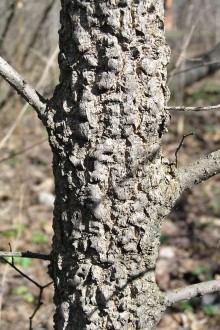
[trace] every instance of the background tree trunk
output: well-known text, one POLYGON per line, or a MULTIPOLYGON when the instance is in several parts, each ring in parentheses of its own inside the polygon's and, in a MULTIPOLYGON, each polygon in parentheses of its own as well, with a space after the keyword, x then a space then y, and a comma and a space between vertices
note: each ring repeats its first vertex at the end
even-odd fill
POLYGON ((61 73, 59 86, 56 88, 48 114, 47 124, 50 142, 54 155, 53 165, 56 189, 56 198, 54 214, 54 237, 53 242, 51 274, 55 282, 55 302, 57 309, 55 316, 55 329, 154 329, 165 309, 163 296, 155 282, 155 266, 159 241, 161 222, 172 206, 176 182, 172 167, 163 159, 161 151, 161 138, 170 117, 164 109, 169 94, 166 85, 166 68, 169 58, 169 49, 164 40, 164 14, 163 1, 141 0, 78 1, 62 0, 59 62, 61 73))

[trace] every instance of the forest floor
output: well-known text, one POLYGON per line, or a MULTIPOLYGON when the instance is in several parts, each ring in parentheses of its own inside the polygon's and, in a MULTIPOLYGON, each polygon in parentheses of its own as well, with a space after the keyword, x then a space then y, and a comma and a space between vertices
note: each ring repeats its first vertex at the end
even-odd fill
MULTIPOLYGON (((51 163, 51 153, 48 145, 46 133, 33 111, 29 108, 4 146, 2 140, 15 120, 22 105, 18 99, 15 103, 10 103, 0 111, 0 251, 10 251, 9 242, 12 250, 21 251, 30 251, 49 254, 52 236, 52 215, 54 191, 51 163)), ((220 279, 220 260, 219 256, 220 242, 220 176, 218 175, 188 192, 165 221, 163 225, 159 258, 157 264, 157 281, 162 289, 166 290, 211 279, 220 279)), ((208 112, 194 113, 173 113, 169 132, 164 138, 165 155, 174 161, 175 153, 183 135, 193 132, 196 134, 185 139, 184 144, 179 152, 178 163, 180 167, 210 152, 220 148, 220 109, 208 112)), ((29 318, 35 309, 40 290, 9 266, 1 262, 0 267, 0 328, 6 330, 22 330, 29 329, 29 318)), ((177 304, 166 312, 157 330, 219 330, 220 318, 220 294, 212 294, 177 304)), ((186 105, 203 105, 220 103, 220 72, 213 76, 205 79, 186 89, 186 97, 184 101, 186 105)), ((54 306, 52 302, 53 290, 52 285, 44 289, 42 299, 44 303, 33 319, 33 330, 52 330, 54 306)), ((15 258, 15 265, 32 279, 43 285, 49 283, 50 279, 47 273, 48 262, 30 259, 15 258)), ((177 101, 172 102, 178 106, 177 101)))

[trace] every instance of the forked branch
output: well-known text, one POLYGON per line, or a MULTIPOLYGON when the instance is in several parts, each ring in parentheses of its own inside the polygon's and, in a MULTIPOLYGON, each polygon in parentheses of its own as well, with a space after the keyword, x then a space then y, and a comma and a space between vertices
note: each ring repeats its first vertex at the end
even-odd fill
POLYGON ((167 306, 171 306, 173 304, 183 300, 187 300, 197 296, 201 296, 209 293, 218 292, 220 291, 220 280, 211 280, 213 281, 209 281, 191 285, 179 289, 168 291, 165 295, 165 301, 167 306))
POLYGON ((33 319, 39 309, 43 303, 42 301, 41 301, 44 289, 49 286, 54 282, 52 281, 50 282, 45 285, 41 285, 33 279, 26 274, 21 271, 14 263, 14 258, 12 255, 12 261, 10 261, 0 256, 0 261, 2 261, 8 264, 22 276, 32 283, 39 289, 39 293, 36 306, 32 314, 29 318, 29 330, 33 330, 32 323, 33 323, 33 319))
POLYGON ((179 179, 180 183, 181 191, 191 188, 196 185, 202 182, 219 173, 220 173, 220 149, 216 151, 211 153, 191 164, 183 168, 180 168, 179 173, 179 179))
POLYGON ((19 73, 15 70, 1 57, 0 58, 0 74, 18 93, 35 109, 41 119, 43 117, 46 107, 46 101, 32 86, 27 83, 19 73))

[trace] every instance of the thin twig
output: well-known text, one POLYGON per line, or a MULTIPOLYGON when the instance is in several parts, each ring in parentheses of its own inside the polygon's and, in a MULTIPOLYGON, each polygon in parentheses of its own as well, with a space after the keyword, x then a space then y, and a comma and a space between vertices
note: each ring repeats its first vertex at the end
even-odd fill
POLYGON ((169 106, 165 107, 165 109, 171 111, 175 110, 180 111, 186 111, 184 112, 191 111, 197 112, 200 111, 206 111, 220 109, 220 104, 212 106, 210 106, 201 107, 201 106, 192 107, 178 106, 169 106))
POLYGON ((218 292, 220 291, 220 280, 211 280, 213 281, 209 281, 191 285, 179 289, 168 291, 165 295, 166 306, 170 306, 175 303, 183 300, 190 299, 197 296, 201 296, 209 293, 218 292))
POLYGON ((36 259, 47 260, 51 260, 50 255, 38 253, 30 252, 31 251, 21 252, 10 252, 0 251, 0 257, 12 257, 12 258, 16 257, 29 258, 36 259))
MULTIPOLYGON (((16 119, 7 133, 4 137, 0 142, 0 149, 2 149, 3 148, 5 144, 13 133, 18 124, 28 108, 28 103, 26 103, 23 107, 21 111, 16 119)), ((54 51, 48 60, 40 79, 39 80, 36 86, 36 89, 40 89, 49 71, 51 66, 52 66, 53 62, 57 56, 59 49, 59 47, 56 47, 54 51)))
POLYGON ((1 57, 0 58, 0 75, 19 93, 36 111, 41 118, 43 117, 46 107, 46 101, 32 86, 27 83, 19 73, 15 70, 1 57))
POLYGON ((189 136, 193 135, 195 133, 193 132, 190 133, 185 135, 184 134, 179 145, 175 152, 175 164, 177 169, 178 161, 178 155, 179 151, 181 148, 185 139, 189 136))
MULTIPOLYGON (((6 284, 7 280, 7 275, 9 271, 9 266, 7 263, 6 266, 5 266, 1 280, 0 287, 0 322, 1 320, 1 314, 2 310, 3 296, 4 292, 3 288, 6 284)), ((22 215, 24 196, 24 185, 21 185, 20 189, 19 210, 19 215, 18 219, 19 219, 18 223, 21 223, 22 221, 22 215)), ((14 241, 13 242, 13 246, 12 248, 10 244, 10 252, 15 252, 19 243, 19 240, 21 235, 21 231, 17 231, 17 233, 14 241)))
POLYGON ((41 301, 43 292, 44 289, 49 286, 54 282, 53 281, 49 282, 49 283, 45 285, 40 287, 39 290, 40 290, 39 292, 38 301, 36 307, 33 312, 31 316, 29 318, 29 330, 33 330, 32 323, 33 323, 33 319, 35 315, 41 306, 42 306, 43 302, 41 301))
POLYGON ((31 282, 36 286, 39 288, 40 286, 37 282, 24 273, 19 269, 15 266, 13 256, 12 258, 12 262, 9 261, 3 257, 0 257, 1 260, 8 264, 21 275, 25 278, 29 280, 31 282))
POLYGON ((44 289, 53 283, 53 281, 50 282, 45 285, 41 285, 30 277, 24 273, 18 268, 17 268, 14 263, 14 259, 12 256, 12 262, 11 262, 6 259, 2 257, 0 257, 0 260, 2 260, 9 265, 15 270, 22 276, 39 288, 39 294, 37 304, 32 314, 29 318, 29 330, 33 330, 32 323, 33 323, 33 319, 36 313, 39 309, 43 303, 41 300, 43 292, 44 289))

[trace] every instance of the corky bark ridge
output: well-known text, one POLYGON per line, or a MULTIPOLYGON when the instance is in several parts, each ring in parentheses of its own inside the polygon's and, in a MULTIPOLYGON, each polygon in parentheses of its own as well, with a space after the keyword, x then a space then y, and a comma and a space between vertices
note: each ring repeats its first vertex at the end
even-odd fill
POLYGON ((53 102, 57 108, 49 110, 47 123, 51 146, 54 153, 54 171, 56 187, 56 198, 54 216, 54 232, 51 273, 55 282, 55 303, 57 307, 55 318, 56 329, 154 329, 159 320, 164 309, 164 298, 156 284, 154 272, 158 246, 161 221, 168 212, 172 203, 176 181, 170 166, 164 160, 161 153, 161 138, 169 121, 169 116, 164 107, 169 95, 166 85, 166 68, 169 58, 169 49, 164 40, 163 21, 163 1, 66 1, 62 1, 59 62, 61 71, 60 82, 54 93, 53 102))

